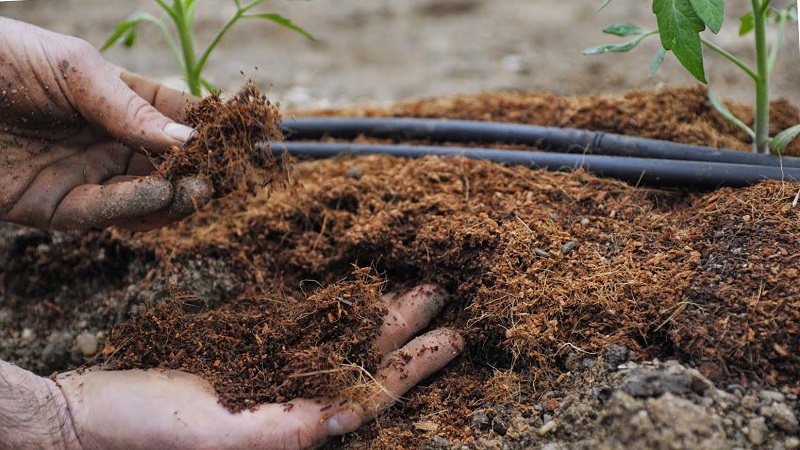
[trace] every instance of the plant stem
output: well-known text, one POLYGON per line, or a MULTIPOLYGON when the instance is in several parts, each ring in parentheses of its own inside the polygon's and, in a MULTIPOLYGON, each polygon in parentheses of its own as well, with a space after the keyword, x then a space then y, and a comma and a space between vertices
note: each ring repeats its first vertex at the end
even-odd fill
POLYGON ((767 7, 770 1, 768 0, 763 3, 759 0, 751 0, 754 14, 754 25, 756 60, 756 64, 758 76, 755 80, 756 95, 755 122, 754 126, 755 136, 753 151, 759 153, 769 153, 769 56, 766 39, 766 17, 767 7))
POLYGON ((197 61, 195 67, 196 75, 199 81, 200 76, 208 58, 220 40, 235 23, 240 19, 242 15, 255 6, 263 2, 263 0, 254 0, 242 6, 238 0, 235 3, 237 7, 237 11, 229 18, 223 26, 215 35, 209 43, 197 61))
POLYGON ((193 25, 187 16, 186 12, 183 7, 182 0, 174 0, 175 16, 175 23, 181 46, 184 61, 186 82, 192 95, 201 96, 202 94, 200 79, 200 73, 196 69, 196 57, 193 39, 193 25))

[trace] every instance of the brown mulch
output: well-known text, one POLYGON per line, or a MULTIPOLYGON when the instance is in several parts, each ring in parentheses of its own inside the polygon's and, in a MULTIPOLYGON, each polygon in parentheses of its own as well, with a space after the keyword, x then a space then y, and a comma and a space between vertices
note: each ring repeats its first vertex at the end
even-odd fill
MULTIPOLYGON (((468 345, 464 355, 408 395, 374 424, 347 438, 374 448, 415 448, 433 433, 459 443, 471 441, 470 413, 480 406, 508 404, 531 415, 538 391, 557 385, 571 358, 600 358, 612 343, 627 347, 639 358, 678 358, 719 382, 795 383, 800 375, 800 282, 796 265, 800 257, 800 207, 791 205, 800 185, 777 182, 704 193, 636 188, 619 181, 598 178, 581 171, 557 173, 462 159, 425 158, 417 160, 372 156, 301 163, 290 174, 300 185, 247 199, 238 197, 215 200, 201 212, 172 227, 140 235, 113 234, 114 242, 127 242, 129 253, 150 255, 156 263, 138 287, 165 294, 114 330, 106 347, 109 368, 156 367, 187 370, 202 375, 214 385, 225 405, 236 411, 264 401, 282 401, 297 395, 327 395, 357 382, 355 366, 372 369, 376 363, 368 343, 377 329, 382 311, 376 301, 381 291, 402 289, 423 282, 441 283, 455 298, 436 323, 461 328, 468 345), (225 295, 208 299, 196 287, 205 267, 214 267, 232 281, 225 295)), ((713 112, 699 88, 630 93, 621 97, 578 97, 509 93, 460 96, 328 114, 416 116, 508 121, 611 131, 706 145, 747 149, 747 138, 713 112)), ((778 101, 775 127, 798 121, 797 109, 778 101)), ((746 117, 747 108, 731 105, 736 113, 746 117)))

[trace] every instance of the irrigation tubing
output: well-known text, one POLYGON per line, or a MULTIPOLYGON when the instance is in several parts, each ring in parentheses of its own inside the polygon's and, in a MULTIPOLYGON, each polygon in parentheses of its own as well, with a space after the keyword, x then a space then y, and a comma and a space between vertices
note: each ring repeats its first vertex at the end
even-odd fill
POLYGON ((738 187, 755 184, 765 179, 800 181, 800 158, 775 156, 626 136, 595 131, 491 122, 433 119, 399 118, 332 118, 314 117, 284 121, 281 126, 289 141, 273 145, 273 150, 283 150, 296 157, 317 159, 333 157, 345 153, 352 155, 371 154, 384 154, 415 159, 426 155, 455 156, 554 170, 568 170, 580 167, 595 175, 618 178, 634 184, 667 187, 694 188, 738 187), (362 136, 397 140, 425 140, 436 143, 468 143, 476 145, 516 144, 544 148, 551 151, 531 151, 422 145, 391 145, 305 142, 324 138, 353 139, 362 136))
POLYGON ((361 155, 380 154, 406 158, 418 158, 430 155, 449 157, 462 157, 551 170, 572 170, 579 167, 598 176, 617 178, 636 185, 702 189, 712 189, 723 186, 739 187, 752 185, 766 179, 800 181, 800 168, 794 168, 699 161, 688 161, 596 155, 582 155, 535 151, 504 150, 487 148, 476 148, 371 144, 297 142, 270 143, 273 152, 279 154, 284 151, 290 155, 302 159, 322 159, 345 155, 361 155))
POLYGON ((284 121, 281 125, 288 140, 316 140, 326 137, 341 139, 354 139, 361 135, 369 137, 402 140, 424 139, 433 142, 471 143, 478 144, 518 144, 569 153, 593 154, 691 161, 704 161, 800 168, 800 157, 784 157, 677 143, 660 140, 634 137, 596 131, 505 123, 458 120, 402 118, 335 118, 313 117, 284 121))

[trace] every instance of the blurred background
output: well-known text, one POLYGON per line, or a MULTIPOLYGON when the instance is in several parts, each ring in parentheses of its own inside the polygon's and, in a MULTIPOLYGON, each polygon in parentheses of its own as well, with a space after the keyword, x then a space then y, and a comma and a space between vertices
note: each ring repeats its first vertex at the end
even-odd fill
MULTIPOLYGON (((258 12, 280 13, 312 33, 318 40, 314 42, 267 21, 245 21, 235 25, 209 60, 206 77, 227 92, 236 90, 247 79, 253 79, 270 98, 289 108, 301 109, 358 104, 378 104, 407 99, 484 91, 515 90, 572 94, 616 93, 633 88, 655 88, 664 84, 692 84, 696 83, 670 54, 654 79, 646 77, 649 64, 658 47, 657 37, 648 40, 628 54, 582 55, 583 49, 600 44, 622 42, 622 38, 602 34, 602 27, 617 21, 631 21, 647 29, 656 26, 649 0, 615 0, 598 13, 599 0, 271 0, 258 7, 258 12)), ((24 2, 0 2, 0 15, 25 21, 53 30, 81 37, 99 47, 118 23, 137 10, 160 15, 161 11, 153 0, 31 0, 24 2)), ((182 83, 178 68, 157 28, 145 23, 134 49, 114 48, 104 54, 114 63, 176 87, 182 83)), ((800 57, 796 24, 788 25, 772 86, 773 98, 783 97, 800 106, 800 57)), ((723 97, 752 102, 751 80, 731 64, 706 49, 706 68, 711 86, 723 97)), ((708 37, 744 60, 753 62, 752 36, 738 37, 738 16, 747 10, 749 2, 726 2, 728 17, 720 35, 708 37)), ((198 48, 202 48, 235 10, 233 0, 198 0, 197 22, 198 48)))

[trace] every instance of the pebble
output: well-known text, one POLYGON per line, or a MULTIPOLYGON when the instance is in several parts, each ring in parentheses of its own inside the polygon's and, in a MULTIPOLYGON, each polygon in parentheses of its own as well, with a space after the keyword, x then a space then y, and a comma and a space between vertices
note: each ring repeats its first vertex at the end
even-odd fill
POLYGON ((551 420, 547 422, 538 430, 538 435, 543 436, 551 432, 557 428, 557 423, 553 420, 551 420))
POLYGON ((797 418, 789 406, 784 403, 775 403, 771 405, 763 406, 759 411, 760 414, 768 419, 776 426, 786 432, 792 434, 797 433, 800 428, 797 418))
POLYGON ((784 443, 784 446, 786 450, 796 450, 800 448, 800 438, 793 436, 791 436, 786 439, 784 443))
POLYGON ((756 417, 749 420, 747 426, 746 435, 751 444, 757 445, 761 445, 765 442, 768 429, 764 417, 756 417))
POLYGON ((30 328, 23 328, 22 332, 21 333, 20 338, 23 343, 28 343, 32 341, 34 339, 35 335, 32 329, 30 328))
POLYGON ((561 250, 564 255, 568 254, 576 247, 576 243, 573 241, 569 241, 562 246, 561 250))
POLYGON ((548 257, 550 256, 548 252, 540 248, 536 247, 535 249, 534 247, 534 253, 539 256, 542 257, 548 257))
POLYGON ((741 399, 741 403, 742 407, 749 411, 754 411, 758 408, 759 402, 758 398, 754 395, 746 395, 741 399))
POLYGON ((586 225, 590 223, 590 221, 589 219, 584 217, 584 218, 581 219, 580 222, 581 225, 586 225))
POLYGON ((780 393, 780 392, 767 390, 763 390, 758 393, 759 398, 763 400, 768 402, 781 403, 785 403, 785 398, 784 394, 780 393))
POLYGON ((349 167, 345 174, 345 178, 353 179, 357 180, 361 178, 363 174, 363 170, 362 170, 361 166, 356 165, 354 166, 349 167))
POLYGON ((606 370, 612 371, 616 370, 623 364, 630 360, 630 350, 626 347, 615 344, 611 344, 603 354, 603 358, 605 361, 606 370))
POLYGON ((82 355, 86 357, 90 357, 96 354, 98 350, 98 343, 96 335, 87 331, 83 331, 75 339, 75 346, 82 355))

